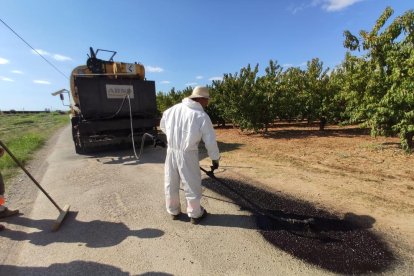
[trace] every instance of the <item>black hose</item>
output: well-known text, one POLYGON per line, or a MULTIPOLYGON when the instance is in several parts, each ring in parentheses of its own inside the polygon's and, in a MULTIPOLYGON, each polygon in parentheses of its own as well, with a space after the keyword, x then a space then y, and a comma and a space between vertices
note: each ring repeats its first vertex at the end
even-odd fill
POLYGON ((309 224, 314 222, 314 218, 304 219, 304 220, 288 218, 284 218, 278 217, 265 211, 258 205, 247 198, 241 194, 235 189, 223 181, 219 179, 214 175, 214 171, 212 167, 210 172, 201 167, 200 168, 204 173, 212 179, 218 182, 234 193, 245 201, 250 205, 251 205, 251 210, 255 213, 268 217, 279 222, 289 223, 296 224, 309 224))

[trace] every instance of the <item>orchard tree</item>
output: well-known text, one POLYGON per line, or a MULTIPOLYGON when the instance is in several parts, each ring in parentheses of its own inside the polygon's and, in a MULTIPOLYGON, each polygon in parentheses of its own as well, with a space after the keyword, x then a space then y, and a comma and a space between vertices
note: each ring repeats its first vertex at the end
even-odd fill
POLYGON ((353 51, 362 49, 366 52, 363 58, 365 65, 365 74, 369 76, 367 83, 363 92, 364 106, 364 110, 367 117, 367 122, 371 129, 372 135, 390 135, 399 134, 403 149, 409 152, 413 149, 414 121, 414 11, 410 10, 398 17, 385 28, 384 26, 393 13, 392 9, 388 7, 379 18, 371 32, 361 30, 359 38, 346 31, 344 46, 353 51))
POLYGON ((177 91, 174 87, 166 94, 160 91, 158 92, 156 96, 158 113, 160 114, 170 107, 176 104, 181 102, 184 98, 189 96, 192 92, 193 88, 190 86, 181 91, 177 91))
POLYGON ((326 108, 325 112, 326 112, 328 121, 336 124, 345 122, 349 121, 350 117, 346 111, 346 101, 344 98, 343 89, 345 82, 345 74, 343 69, 339 66, 330 72, 328 85, 327 86, 327 97, 329 98, 325 103, 326 108))
POLYGON ((161 115, 168 107, 168 102, 167 104, 168 98, 167 100, 167 95, 166 95, 161 91, 159 91, 156 96, 157 110, 158 115, 161 116, 161 115))
POLYGON ((222 112, 219 108, 219 104, 220 98, 218 94, 219 92, 214 88, 222 81, 220 80, 214 80, 212 86, 207 86, 210 92, 210 96, 209 103, 205 110, 206 112, 209 116, 213 124, 217 124, 219 126, 225 126, 226 122, 226 120, 222 112))
POLYGON ((230 121, 235 128, 237 121, 237 116, 239 112, 239 85, 237 81, 238 76, 237 73, 235 75, 229 74, 224 74, 223 80, 219 81, 214 81, 212 88, 215 102, 215 106, 218 111, 223 117, 226 121, 230 121))
POLYGON ((310 122, 318 118, 320 122, 320 130, 324 130, 324 127, 327 119, 329 103, 330 98, 328 95, 328 86, 329 78, 328 74, 329 68, 325 69, 323 67, 323 63, 317 58, 315 58, 307 62, 307 68, 303 75, 304 79, 304 89, 301 94, 304 115, 307 119, 309 123, 310 122))
POLYGON ((230 120, 233 124, 233 126, 237 126, 242 130, 253 130, 257 131, 263 127, 263 123, 260 122, 259 108, 260 102, 262 99, 260 92, 256 84, 257 82, 258 64, 252 69, 250 64, 246 67, 241 69, 239 73, 231 74, 224 74, 223 80, 219 82, 214 82, 214 91, 217 95, 217 107, 226 119, 230 120))
POLYGON ((372 115, 373 111, 370 103, 372 98, 366 90, 370 78, 370 74, 367 74, 368 68, 368 63, 364 58, 353 56, 349 53, 346 53, 345 58, 341 65, 335 69, 330 79, 330 86, 334 89, 338 89, 339 91, 335 100, 339 103, 341 103, 340 116, 342 122, 352 124, 359 123, 367 121, 372 115))
POLYGON ((258 78, 257 83, 256 95, 255 99, 257 103, 256 109, 259 123, 258 127, 262 126, 266 134, 268 130, 269 125, 273 123, 277 116, 277 112, 280 110, 279 99, 281 96, 281 89, 282 71, 283 69, 276 61, 270 60, 268 65, 265 70, 265 75, 258 78))
POLYGON ((281 88, 280 96, 277 101, 278 108, 277 115, 280 119, 290 121, 299 117, 303 117, 303 105, 301 101, 300 95, 305 88, 305 84, 304 71, 297 67, 291 67, 282 73, 281 79, 280 90, 281 88))
POLYGON ((180 102, 185 98, 190 96, 191 95, 194 88, 191 86, 189 86, 187 87, 181 91, 179 91, 180 96, 179 99, 180 102))
POLYGON ((234 119, 239 126, 242 131, 247 130, 253 130, 257 132, 262 126, 260 120, 260 115, 258 114, 260 111, 259 106, 260 102, 263 98, 257 86, 258 63, 253 70, 249 63, 248 66, 241 69, 238 77, 236 81, 238 89, 237 91, 238 95, 237 103, 238 115, 236 115, 234 119))

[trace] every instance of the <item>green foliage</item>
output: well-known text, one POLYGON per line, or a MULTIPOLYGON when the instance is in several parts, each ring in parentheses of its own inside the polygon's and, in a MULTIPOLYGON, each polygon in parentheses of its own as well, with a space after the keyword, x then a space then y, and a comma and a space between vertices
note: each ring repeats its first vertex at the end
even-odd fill
POLYGON ((329 77, 327 73, 329 70, 329 68, 325 69, 323 67, 323 63, 316 58, 307 63, 307 69, 304 75, 304 89, 302 93, 303 114, 309 122, 318 119, 325 118, 328 114, 329 103, 330 97, 328 97, 328 87, 329 77))
MULTIPOLYGON (((206 109, 206 111, 210 118, 213 124, 215 124, 225 126, 226 121, 223 116, 222 113, 219 108, 219 95, 216 93, 218 92, 210 87, 209 86, 210 94, 210 98, 209 103, 206 109)), ((214 85, 220 81, 213 81, 213 85, 214 85)))
POLYGON ((305 72, 297 67, 293 67, 286 70, 281 77, 281 94, 278 100, 278 110, 277 115, 280 119, 284 119, 290 121, 299 117, 303 117, 303 110, 301 94, 305 87, 305 72))
POLYGON ((221 117, 231 122, 242 130, 252 130, 256 132, 263 130, 267 130, 269 124, 273 122, 276 114, 279 80, 282 69, 275 61, 270 61, 269 66, 265 69, 266 75, 259 77, 258 75, 259 67, 258 63, 253 69, 250 65, 241 69, 239 73, 231 74, 225 74, 223 80, 214 82, 212 90, 214 90, 216 107, 221 117))
POLYGON ((414 72, 414 12, 411 10, 398 17, 384 29, 386 23, 393 13, 392 8, 387 8, 377 21, 371 32, 361 30, 359 40, 349 32, 345 32, 345 45, 351 50, 363 49, 365 53, 360 59, 347 54, 345 68, 350 70, 345 71, 345 83, 351 86, 351 82, 355 83, 353 89, 344 88, 343 93, 347 101, 351 117, 355 120, 366 120, 367 125, 371 127, 371 135, 400 135, 402 147, 409 153, 413 147, 412 139, 414 132, 414 98, 413 94, 414 72))
POLYGON ((263 125, 264 131, 267 132, 267 129, 270 124, 273 123, 277 116, 279 110, 281 106, 279 100, 281 96, 281 83, 283 68, 275 61, 270 60, 267 68, 266 66, 265 72, 266 74, 258 79, 258 89, 261 100, 257 110, 259 124, 263 125))
MULTIPOLYGON (((46 140, 59 128, 69 123, 69 116, 66 114, 62 115, 57 113, 41 113, 39 114, 26 114, 4 115, 0 115, 0 139, 20 161, 24 164, 28 161, 36 150, 43 145, 46 140)), ((16 165, 6 152, 5 155, 0 160, 0 170, 5 178, 6 180, 13 176, 16 172, 16 165)))
POLYGON ((343 62, 333 73, 330 83, 334 88, 339 90, 336 100, 344 104, 344 107, 341 111, 341 118, 349 123, 357 123, 362 122, 368 119, 370 115, 369 108, 369 96, 365 93, 369 80, 369 75, 365 74, 368 69, 368 64, 361 58, 359 58, 347 53, 343 62))
POLYGON ((157 109, 160 116, 165 110, 174 105, 180 102, 186 97, 187 97, 192 94, 191 93, 193 89, 192 87, 188 87, 181 91, 177 91, 173 88, 166 94, 162 93, 161 91, 157 93, 156 97, 157 105, 157 109))
POLYGON ((236 84, 238 88, 237 90, 239 98, 234 109, 233 110, 237 111, 237 116, 235 113, 232 119, 239 126, 242 131, 247 129, 257 131, 263 127, 263 125, 259 125, 258 119, 259 115, 257 114, 260 109, 257 108, 257 106, 263 99, 257 84, 257 75, 259 68, 257 64, 253 70, 250 65, 250 63, 246 68, 242 68, 238 78, 236 78, 236 84))
POLYGON ((237 82, 238 77, 237 72, 234 76, 231 74, 224 74, 223 81, 217 81, 213 82, 213 86, 212 88, 214 92, 216 104, 217 109, 227 121, 230 121, 234 126, 237 122, 238 112, 239 108, 238 104, 240 97, 239 91, 240 89, 238 81, 237 82))
MULTIPOLYGON (((28 160, 25 158, 37 149, 43 145, 45 141, 44 137, 42 137, 40 133, 28 133, 21 136, 17 139, 14 139, 6 144, 6 145, 10 150, 13 154, 13 155, 24 163, 28 160)), ((4 154, 6 155, 0 159, 0 169, 9 169, 15 167, 14 162, 8 154, 4 154)))
POLYGON ((350 120, 350 118, 346 110, 347 107, 346 102, 341 93, 344 83, 344 75, 342 69, 339 67, 333 70, 332 70, 329 77, 329 81, 327 85, 327 91, 326 97, 324 101, 324 112, 326 116, 327 121, 333 123, 343 123, 350 120))

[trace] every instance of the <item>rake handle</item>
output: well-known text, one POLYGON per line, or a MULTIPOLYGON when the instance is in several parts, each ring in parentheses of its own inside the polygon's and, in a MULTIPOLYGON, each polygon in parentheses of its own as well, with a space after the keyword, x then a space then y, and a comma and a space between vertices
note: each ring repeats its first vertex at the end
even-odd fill
POLYGON ((14 161, 27 175, 36 185, 46 196, 61 213, 62 211, 62 210, 57 204, 43 188, 37 181, 26 169, 22 164, 12 153, 5 145, 0 139, 0 145, 9 155, 14 161))

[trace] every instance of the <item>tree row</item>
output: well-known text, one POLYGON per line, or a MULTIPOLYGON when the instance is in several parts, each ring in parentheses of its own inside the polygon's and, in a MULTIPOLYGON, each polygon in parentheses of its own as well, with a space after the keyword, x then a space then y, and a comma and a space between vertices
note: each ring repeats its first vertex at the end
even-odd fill
MULTIPOLYGON (((296 67, 283 68, 276 60, 270 60, 263 74, 259 74, 259 64, 253 66, 249 64, 238 72, 224 74, 222 80, 214 81, 210 87, 211 100, 207 110, 213 122, 220 124, 230 123, 244 131, 266 132, 276 120, 306 120, 310 122, 318 120, 320 124, 320 130, 324 129, 326 123, 355 124, 370 128, 373 136, 392 136, 399 135, 402 148, 408 152, 414 148, 414 11, 410 10, 397 17, 385 27, 393 13, 392 9, 388 7, 379 18, 371 31, 361 30, 357 36, 345 30, 343 43, 347 51, 341 64, 332 69, 323 66, 323 62, 316 58, 307 62, 306 68, 296 67)), ((167 93, 157 92, 158 111, 162 112, 191 94, 192 86, 180 91, 172 89, 167 93)))

